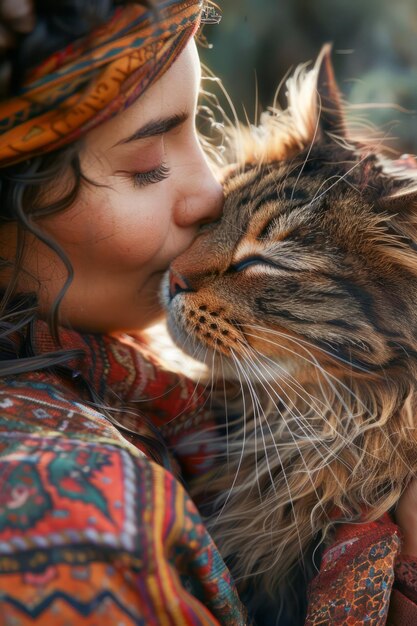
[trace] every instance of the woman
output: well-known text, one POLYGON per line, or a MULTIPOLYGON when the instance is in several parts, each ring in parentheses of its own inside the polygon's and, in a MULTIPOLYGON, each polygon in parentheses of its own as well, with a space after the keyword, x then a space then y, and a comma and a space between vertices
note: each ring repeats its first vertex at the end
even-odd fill
POLYGON ((3 100, 0 104, 1 223, 0 238, 2 305, 1 325, 0 452, 0 624, 104 624, 207 625, 246 623, 245 615, 227 571, 194 506, 178 480, 154 425, 144 418, 138 400, 156 398, 149 412, 158 423, 181 412, 197 413, 188 380, 163 372, 138 339, 121 335, 119 331, 137 331, 157 319, 161 312, 156 295, 160 279, 171 260, 191 243, 201 223, 216 219, 222 204, 222 192, 208 166, 197 139, 194 123, 200 69, 193 39, 203 12, 198 0, 166 0, 153 8, 142 2, 65 2, 58 11, 48 0, 37 2, 37 16, 17 15, 29 3, 2 3, 3 40, 14 42, 8 79, 3 71, 3 100), (129 443, 110 422, 121 421, 127 435, 134 430, 129 443), (152 459, 165 463, 170 472, 152 459))

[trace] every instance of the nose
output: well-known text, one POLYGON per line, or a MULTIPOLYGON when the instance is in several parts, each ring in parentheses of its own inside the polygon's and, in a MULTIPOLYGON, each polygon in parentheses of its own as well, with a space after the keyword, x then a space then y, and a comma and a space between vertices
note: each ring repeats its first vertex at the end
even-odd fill
POLYGON ((169 273, 169 293, 171 301, 177 294, 182 292, 193 291, 190 285, 184 277, 170 268, 169 273))
POLYGON ((181 192, 181 198, 176 208, 175 215, 175 220, 178 226, 185 227, 199 225, 217 220, 220 216, 222 210, 224 199, 222 186, 215 177, 209 166, 205 156, 199 146, 194 159, 190 154, 191 165, 183 181, 183 186, 181 192))

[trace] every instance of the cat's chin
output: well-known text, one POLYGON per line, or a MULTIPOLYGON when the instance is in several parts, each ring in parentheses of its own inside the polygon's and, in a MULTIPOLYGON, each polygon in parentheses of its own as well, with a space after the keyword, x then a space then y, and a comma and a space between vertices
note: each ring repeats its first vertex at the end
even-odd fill
POLYGON ((221 355, 211 348, 202 344, 199 340, 191 336, 179 325, 170 311, 168 311, 167 326, 169 334, 176 346, 193 359, 205 365, 216 380, 222 378, 232 381, 239 380, 235 365, 231 361, 227 356, 221 355))
POLYGON ((255 370, 242 363, 242 367, 245 371, 245 377, 239 370, 235 362, 230 358, 223 354, 217 352, 211 348, 202 344, 201 342, 191 337, 169 317, 167 326, 171 338, 179 349, 180 349, 195 360, 205 365, 209 376, 215 380, 224 380, 230 382, 241 384, 245 384, 249 381, 255 385, 266 383, 271 383, 284 382, 292 377, 296 369, 296 364, 287 360, 273 360, 269 358, 267 366, 263 366, 260 374, 259 369, 255 370))
POLYGON ((223 380, 240 383, 249 380, 254 384, 284 381, 292 377, 297 367, 296 363, 290 360, 278 359, 274 360, 268 357, 268 363, 263 365, 261 373, 258 367, 253 369, 242 361, 240 366, 245 372, 244 377, 233 359, 225 355, 214 350, 188 334, 183 327, 176 322, 174 315, 168 313, 167 326, 170 337, 178 348, 193 359, 205 365, 214 380, 223 380))

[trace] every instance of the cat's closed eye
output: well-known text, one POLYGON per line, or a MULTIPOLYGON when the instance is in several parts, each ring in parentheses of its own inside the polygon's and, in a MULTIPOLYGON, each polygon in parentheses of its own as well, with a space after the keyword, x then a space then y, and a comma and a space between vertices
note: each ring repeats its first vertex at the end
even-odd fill
POLYGON ((274 267, 274 263, 266 258, 259 256, 255 256, 253 257, 249 257, 241 260, 241 261, 234 263, 230 266, 230 269, 235 272, 240 272, 252 266, 260 266, 264 265, 274 267))

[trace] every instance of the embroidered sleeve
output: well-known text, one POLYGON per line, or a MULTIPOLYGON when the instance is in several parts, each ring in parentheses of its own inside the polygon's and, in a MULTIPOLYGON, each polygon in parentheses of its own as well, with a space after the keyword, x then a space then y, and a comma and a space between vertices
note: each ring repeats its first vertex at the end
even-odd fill
POLYGON ((319 573, 310 586, 308 615, 305 624, 308 626, 354 624, 371 624, 375 626, 386 626, 387 622, 391 593, 394 581, 394 562, 400 548, 398 528, 386 516, 375 522, 360 524, 343 524, 338 527, 335 543, 325 552, 319 573))
POLYGON ((104 442, 65 437, 43 431, 41 436, 31 433, 1 437, 0 472, 2 487, 0 494, 0 610, 2 624, 52 624, 56 626, 108 625, 191 626, 244 626, 245 617, 229 574, 188 495, 172 475, 146 458, 135 457, 126 449, 104 442))

